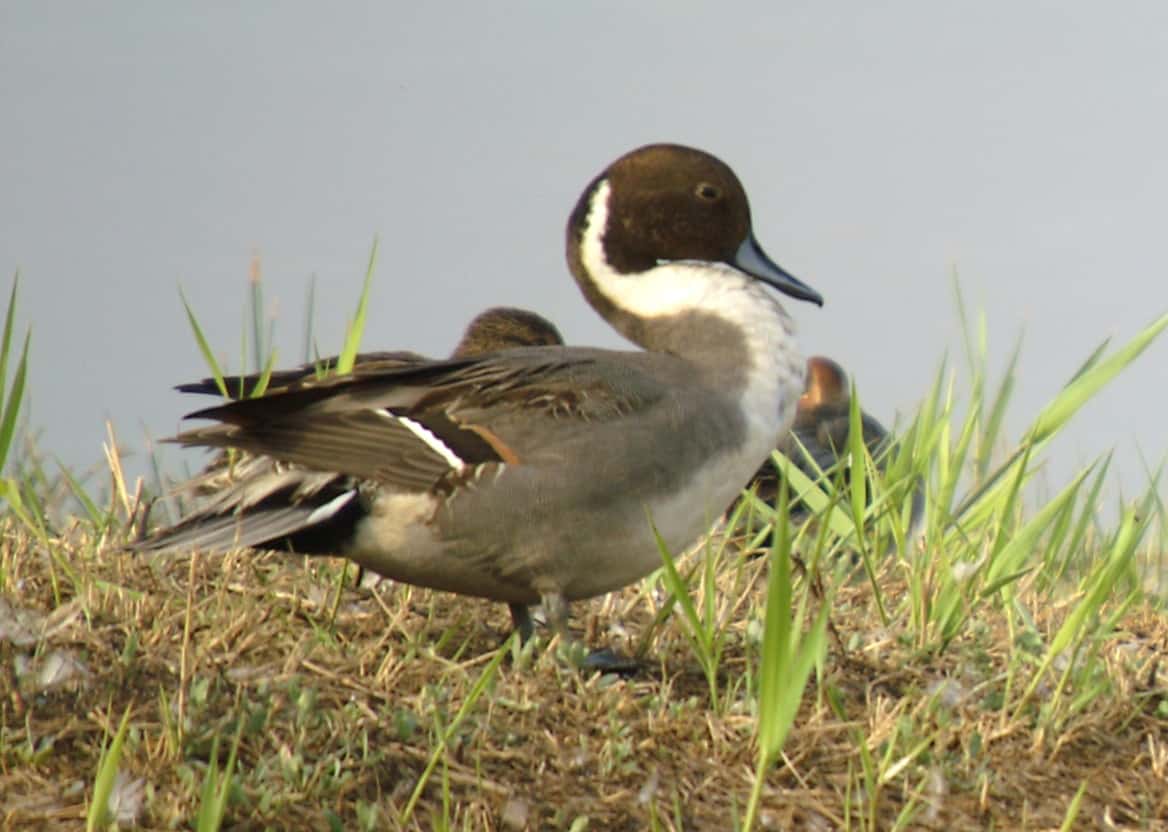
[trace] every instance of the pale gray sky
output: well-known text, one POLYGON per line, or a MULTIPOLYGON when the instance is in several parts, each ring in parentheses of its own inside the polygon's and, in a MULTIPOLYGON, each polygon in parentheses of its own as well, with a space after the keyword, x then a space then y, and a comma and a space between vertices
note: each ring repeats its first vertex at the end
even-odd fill
MULTIPOLYGON (((1168 307, 1163 255, 1168 179, 1168 5, 1161 3, 1024 2, 847 4, 515 3, 198 3, 37 1, 0 6, 0 276, 23 273, 23 315, 34 327, 31 414, 47 449, 73 465, 98 460, 107 416, 128 445, 142 447, 143 424, 158 437, 176 431, 181 414, 200 404, 169 387, 205 374, 176 291, 180 282, 221 355, 237 356, 250 257, 260 253, 284 364, 299 362, 304 291, 310 274, 319 276, 318 337, 322 350, 335 351, 359 290, 372 237, 383 242, 364 347, 444 353, 472 314, 495 303, 528 306, 552 318, 573 343, 615 346, 620 341, 583 302, 563 264, 563 224, 580 190, 610 159, 642 143, 665 140, 693 144, 719 155, 738 171, 751 197, 757 235, 772 257, 825 295, 825 309, 792 303, 805 352, 833 355, 856 376, 867 408, 889 423, 923 396, 944 350, 958 345, 949 277, 957 270, 971 302, 988 313, 995 356, 1004 357, 1021 327, 1027 337, 1010 428, 1016 434, 1103 337, 1126 339, 1168 307)), ((1139 451, 1156 463, 1165 452, 1166 344, 1161 343, 1076 419, 1051 475, 1056 479, 1113 445, 1128 493, 1143 485, 1139 451)))

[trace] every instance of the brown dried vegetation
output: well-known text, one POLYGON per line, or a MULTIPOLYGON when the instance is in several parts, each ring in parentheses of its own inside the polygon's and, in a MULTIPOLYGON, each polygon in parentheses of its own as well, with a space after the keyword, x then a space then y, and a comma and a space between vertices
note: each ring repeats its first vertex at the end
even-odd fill
MULTIPOLYGON (((630 678, 581 675, 547 649, 509 650, 482 695, 456 725, 410 816, 402 813, 445 732, 507 633, 507 611, 499 605, 388 584, 338 593, 342 563, 245 552, 222 556, 140 558, 78 530, 63 539, 37 538, 9 518, 0 527, 0 822, 6 828, 82 828, 102 750, 128 707, 132 709, 119 778, 124 827, 185 828, 196 813, 214 737, 222 765, 237 734, 240 748, 224 825, 234 829, 732 829, 740 819, 754 778, 755 682, 767 558, 747 559, 729 547, 716 564, 725 646, 719 673, 721 709, 716 711, 677 612, 652 626, 666 596, 655 578, 575 610, 582 638, 631 650, 649 633, 644 669, 630 678)), ((1029 681, 1022 633, 1010 632, 994 605, 984 605, 945 651, 918 652, 903 627, 904 569, 890 557, 875 576, 891 614, 884 627, 867 580, 840 581, 830 617, 834 634, 820 678, 813 677, 781 761, 767 776, 759 826, 770 829, 892 828, 898 821, 922 829, 1058 829, 1081 785, 1085 786, 1077 822, 1086 828, 1163 828, 1168 821, 1168 627, 1162 614, 1146 607, 1128 613, 1105 647, 1103 688, 1051 731, 1040 717, 1044 690, 1018 715, 1000 706, 1029 681)), ((1050 637, 1066 613, 1063 606, 1019 592, 1039 637, 1050 637)))

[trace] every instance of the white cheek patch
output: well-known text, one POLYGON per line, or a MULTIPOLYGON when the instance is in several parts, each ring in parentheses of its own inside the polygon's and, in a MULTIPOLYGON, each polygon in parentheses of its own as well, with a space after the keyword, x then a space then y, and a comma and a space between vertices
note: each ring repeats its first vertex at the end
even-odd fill
POLYGON ((649 318, 674 315, 695 310, 741 314, 743 309, 760 302, 770 305, 777 305, 753 278, 725 263, 688 260, 658 260, 656 267, 640 273, 622 274, 610 266, 604 247, 604 235, 608 225, 611 185, 603 180, 595 190, 590 200, 586 225, 582 233, 580 255, 585 269, 599 291, 616 306, 638 317, 649 318))
POLYGON ((466 463, 447 445, 425 426, 416 421, 404 416, 396 415, 387 410, 381 412, 388 417, 400 423, 408 429, 432 450, 443 458, 452 469, 460 473, 464 472, 467 467, 466 463))

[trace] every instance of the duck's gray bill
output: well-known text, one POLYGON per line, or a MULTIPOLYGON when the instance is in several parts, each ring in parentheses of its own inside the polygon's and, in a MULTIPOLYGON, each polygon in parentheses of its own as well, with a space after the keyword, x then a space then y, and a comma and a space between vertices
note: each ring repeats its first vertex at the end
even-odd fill
POLYGON ((820 306, 824 303, 822 295, 793 276, 771 260, 761 248, 751 233, 742 243, 735 254, 733 262, 734 266, 791 297, 812 302, 820 306))

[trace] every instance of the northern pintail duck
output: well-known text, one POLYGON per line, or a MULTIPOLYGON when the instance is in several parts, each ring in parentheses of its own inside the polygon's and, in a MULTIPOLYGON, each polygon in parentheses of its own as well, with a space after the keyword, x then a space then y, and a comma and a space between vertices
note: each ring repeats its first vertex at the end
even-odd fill
MULTIPOLYGON (((812 356, 807 360, 805 388, 797 404, 795 416, 790 429, 776 447, 814 481, 826 474, 829 479, 838 471, 837 466, 849 451, 851 395, 847 374, 837 362, 824 356, 812 356)), ((881 468, 886 467, 892 437, 879 421, 865 411, 860 410, 862 440, 868 452, 881 468)), ((751 482, 759 498, 773 505, 778 496, 779 474, 769 459, 759 469, 751 482)), ((916 526, 923 509, 923 484, 918 484, 913 495, 911 526, 916 526)), ((798 519, 804 512, 801 506, 794 513, 798 519)), ((845 472, 842 482, 846 485, 850 480, 845 472)))
POLYGON ((542 602, 555 631, 566 634, 567 602, 596 596, 634 582, 661 565, 656 532, 675 553, 694 542, 738 494, 789 424, 803 382, 803 361, 795 350, 793 323, 770 288, 821 305, 821 296, 770 260, 753 237, 746 193, 729 166, 705 152, 676 145, 651 145, 621 156, 587 185, 567 223, 567 258, 571 272, 589 303, 641 351, 542 346, 387 368, 368 368, 191 413, 216 424, 182 433, 173 440, 185 446, 238 449, 277 460, 281 475, 233 484, 202 508, 142 544, 145 549, 257 547, 346 556, 365 568, 396 581, 508 603, 520 631, 531 632, 526 606, 542 602))

